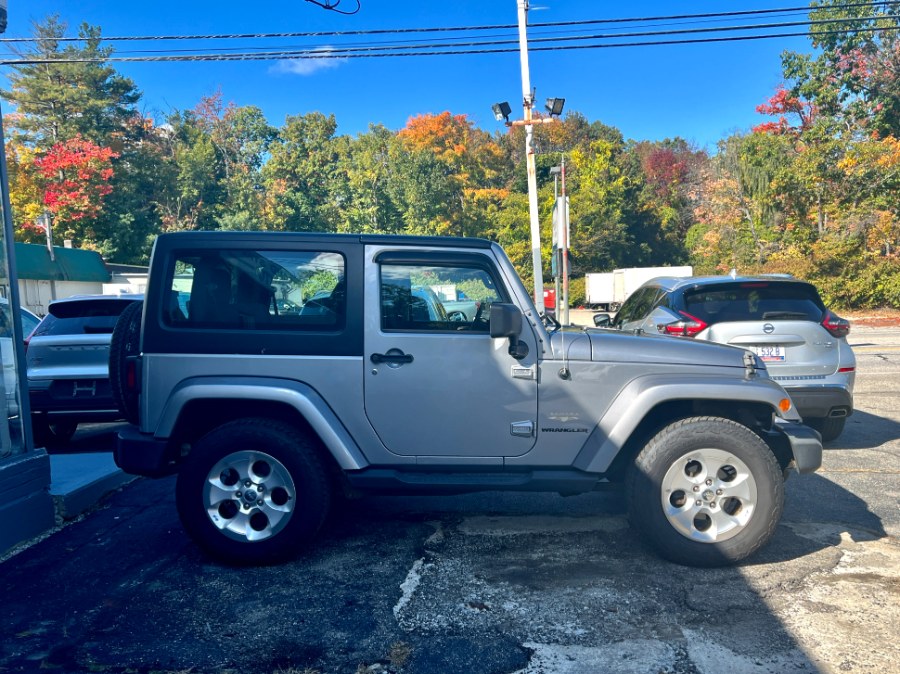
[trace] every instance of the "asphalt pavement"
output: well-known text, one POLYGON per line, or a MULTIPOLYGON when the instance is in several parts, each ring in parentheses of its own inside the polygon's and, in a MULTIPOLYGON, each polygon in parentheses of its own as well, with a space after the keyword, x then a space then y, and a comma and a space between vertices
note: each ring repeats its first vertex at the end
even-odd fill
MULTIPOLYGON (((375 497, 338 504, 319 539, 293 563, 261 568, 230 568, 205 559, 186 536, 175 513, 174 478, 136 481, 105 498, 94 510, 0 563, 0 597, 4 610, 0 643, 0 672, 58 671, 63 672, 285 674, 392 672, 407 674, 482 673, 669 673, 894 672, 900 659, 900 350, 900 328, 860 329, 850 333, 859 365, 854 414, 841 438, 827 446, 822 471, 787 480, 785 514, 772 543, 751 561, 733 569, 695 570, 664 562, 644 548, 625 518, 623 498, 611 492, 565 498, 552 494, 489 493, 450 497, 375 497)), ((75 450, 101 450, 111 439, 110 427, 88 427, 75 436, 75 450)))

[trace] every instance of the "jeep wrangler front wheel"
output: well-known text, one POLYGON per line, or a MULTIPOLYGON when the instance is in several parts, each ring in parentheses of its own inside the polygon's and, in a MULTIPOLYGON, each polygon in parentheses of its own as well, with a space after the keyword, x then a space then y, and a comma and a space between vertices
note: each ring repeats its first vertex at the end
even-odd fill
POLYGON ((728 419, 712 417, 697 417, 678 421, 662 429, 637 456, 628 478, 630 518, 647 540, 664 557, 674 562, 692 566, 721 566, 744 559, 762 547, 772 536, 782 513, 784 496, 783 479, 777 460, 763 440, 748 428, 728 419))
POLYGON ((281 422, 265 419, 243 419, 224 424, 204 436, 190 452, 178 476, 176 497, 179 515, 186 530, 202 549, 220 561, 236 564, 262 564, 282 561, 291 557, 318 532, 328 512, 330 491, 325 471, 314 448, 294 427, 281 422))

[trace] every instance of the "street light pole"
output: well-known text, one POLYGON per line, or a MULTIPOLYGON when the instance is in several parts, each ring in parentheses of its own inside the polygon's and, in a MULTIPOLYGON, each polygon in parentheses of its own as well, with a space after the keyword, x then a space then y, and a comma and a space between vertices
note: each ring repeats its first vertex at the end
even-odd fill
POLYGON ((525 146, 528 190, 534 281, 534 301, 539 314, 545 311, 543 296, 543 278, 541 254, 536 172, 533 142, 532 110, 534 103, 534 94, 531 89, 528 59, 528 51, 526 29, 528 5, 528 0, 517 0, 520 55, 523 98, 523 113, 526 135, 525 146))

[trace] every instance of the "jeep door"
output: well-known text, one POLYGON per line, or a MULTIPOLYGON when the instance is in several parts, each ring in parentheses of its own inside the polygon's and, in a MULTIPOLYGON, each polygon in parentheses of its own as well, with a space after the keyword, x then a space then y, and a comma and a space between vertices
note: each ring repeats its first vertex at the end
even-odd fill
POLYGON ((423 457, 465 457, 467 461, 497 463, 502 456, 519 456, 528 452, 535 443, 534 425, 537 413, 537 351, 535 338, 526 322, 521 337, 528 347, 528 356, 517 361, 508 354, 509 340, 489 337, 490 303, 511 301, 489 254, 467 252, 397 251, 372 248, 367 251, 365 310, 364 390, 367 418, 386 447, 394 454, 423 457), (457 302, 461 296, 475 301, 478 307, 471 317, 444 309, 443 302, 457 302))

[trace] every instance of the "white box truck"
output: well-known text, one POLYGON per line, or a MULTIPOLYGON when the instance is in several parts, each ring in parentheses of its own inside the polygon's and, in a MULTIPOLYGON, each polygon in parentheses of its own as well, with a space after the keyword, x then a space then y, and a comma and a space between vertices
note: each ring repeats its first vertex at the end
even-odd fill
POLYGON ((585 279, 585 301, 589 308, 604 311, 617 311, 618 305, 614 299, 614 272, 608 272, 606 273, 587 273, 585 279))

